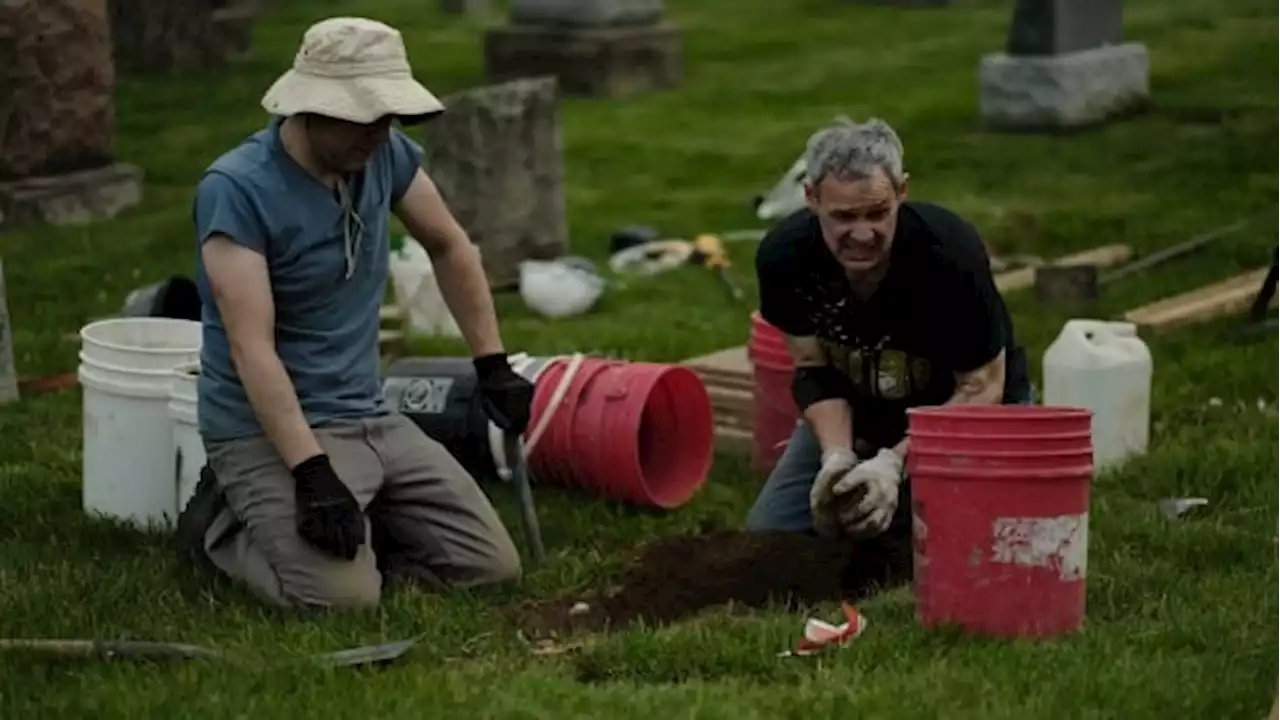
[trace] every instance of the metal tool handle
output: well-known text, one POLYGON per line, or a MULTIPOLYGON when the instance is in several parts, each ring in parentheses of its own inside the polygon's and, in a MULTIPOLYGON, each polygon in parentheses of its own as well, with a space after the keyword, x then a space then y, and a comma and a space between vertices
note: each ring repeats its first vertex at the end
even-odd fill
POLYGON ((545 562, 545 553, 540 528, 531 489, 520 436, 518 432, 504 432, 504 452, 518 496, 524 535, 535 566, 545 562))

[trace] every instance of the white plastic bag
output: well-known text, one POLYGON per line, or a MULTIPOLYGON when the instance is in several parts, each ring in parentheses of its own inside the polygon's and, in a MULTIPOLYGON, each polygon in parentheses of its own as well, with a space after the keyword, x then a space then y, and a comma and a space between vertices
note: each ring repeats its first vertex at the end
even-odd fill
POLYGON ((435 336, 461 337, 461 331, 443 299, 436 278, 431 260, 425 249, 410 236, 404 236, 402 248, 390 252, 389 267, 396 303, 407 316, 411 333, 435 336))
POLYGON ((526 305, 544 316, 556 318, 578 315, 590 309, 602 294, 604 287, 604 279, 584 268, 558 261, 527 260, 520 263, 520 294, 526 305))

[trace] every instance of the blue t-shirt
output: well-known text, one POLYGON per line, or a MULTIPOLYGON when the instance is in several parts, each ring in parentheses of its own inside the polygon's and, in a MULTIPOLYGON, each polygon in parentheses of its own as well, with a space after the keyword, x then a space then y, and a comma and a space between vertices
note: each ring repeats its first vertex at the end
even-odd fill
POLYGON ((420 165, 422 148, 396 128, 371 158, 363 172, 348 176, 351 204, 359 220, 348 217, 337 195, 288 156, 279 140, 280 117, 216 160, 205 172, 197 188, 193 211, 197 242, 197 283, 203 304, 202 372, 198 384, 198 424, 205 441, 220 441, 264 434, 231 360, 227 337, 198 248, 213 234, 220 233, 266 257, 274 299, 277 351, 292 381, 307 421, 313 428, 338 420, 375 416, 386 412, 379 374, 379 315, 388 276, 388 214, 409 187, 420 165))

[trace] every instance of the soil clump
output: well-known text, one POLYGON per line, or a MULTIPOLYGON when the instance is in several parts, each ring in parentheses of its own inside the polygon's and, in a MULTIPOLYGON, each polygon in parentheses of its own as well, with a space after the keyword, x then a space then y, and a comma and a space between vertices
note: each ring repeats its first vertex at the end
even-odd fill
POLYGON ((650 625, 665 625, 722 605, 757 608, 774 605, 795 609, 821 602, 860 599, 880 589, 911 580, 911 537, 883 537, 865 541, 834 541, 797 533, 759 533, 719 531, 707 534, 664 537, 640 547, 617 585, 606 589, 579 590, 548 600, 523 603, 508 610, 510 619, 531 639, 555 637, 575 632, 599 632, 617 630, 640 621, 650 625))

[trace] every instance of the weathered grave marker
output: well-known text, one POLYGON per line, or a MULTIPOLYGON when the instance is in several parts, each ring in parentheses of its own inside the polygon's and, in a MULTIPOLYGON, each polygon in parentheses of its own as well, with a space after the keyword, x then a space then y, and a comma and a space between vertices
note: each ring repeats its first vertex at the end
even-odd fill
POLYGON ((13 343, 10 316, 7 303, 2 259, 0 261, 0 406, 15 401, 19 398, 19 389, 13 349, 13 343))
POLYGON ((442 12, 447 15, 480 16, 489 14, 493 8, 492 0, 438 0, 442 12))
POLYGON ((1122 41, 1122 0, 1016 0, 1004 52, 983 56, 980 69, 980 107, 985 121, 995 129, 1024 130, 1066 129, 1101 122, 1142 106, 1149 96, 1149 54, 1144 44, 1122 41))
POLYGON ((868 4, 898 6, 901 7, 916 7, 925 8, 944 7, 952 4, 952 0, 862 0, 868 4))
POLYGON ((217 67, 244 53, 249 45, 251 28, 258 11, 258 0, 108 0, 114 56, 117 69, 144 72, 163 72, 172 70, 217 67))
POLYGON ((115 128, 114 91, 115 74, 105 0, 19 0, 0 3, 0 108, 4 108, 4 131, 0 135, 0 217, 5 222, 37 221, 65 224, 112 216, 142 199, 142 172, 133 166, 113 161, 113 145, 115 128))
POLYGON ((556 81, 554 77, 520 79, 465 91, 443 100, 448 110, 428 124, 425 165, 458 220, 481 251, 487 275, 494 289, 507 289, 519 283, 519 262, 526 259, 551 259, 565 254, 569 243, 563 186, 563 152, 556 81))
POLYGON ((663 0, 511 0, 509 24, 487 31, 484 41, 486 74, 495 83, 515 78, 548 75, 558 77, 561 90, 568 96, 619 97, 676 86, 683 80, 682 39, 678 28, 663 19, 663 0))

